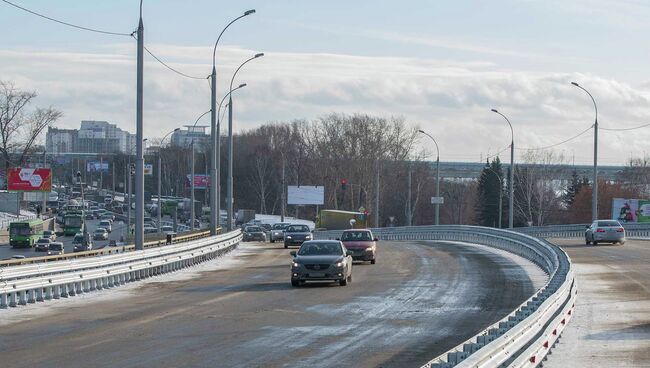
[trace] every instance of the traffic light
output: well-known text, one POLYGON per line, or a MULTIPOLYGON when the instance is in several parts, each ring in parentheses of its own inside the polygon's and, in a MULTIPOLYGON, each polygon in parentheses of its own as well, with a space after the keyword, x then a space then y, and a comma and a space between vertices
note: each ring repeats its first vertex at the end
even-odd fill
POLYGON ((347 181, 346 179, 342 179, 341 182, 341 190, 345 191, 346 189, 347 181))

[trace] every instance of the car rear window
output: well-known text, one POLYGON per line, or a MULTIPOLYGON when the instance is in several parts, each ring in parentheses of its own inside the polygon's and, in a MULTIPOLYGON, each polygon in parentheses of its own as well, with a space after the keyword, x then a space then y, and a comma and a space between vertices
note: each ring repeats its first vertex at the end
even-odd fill
POLYGON ((598 221, 597 224, 598 227, 621 227, 620 223, 617 221, 598 221))
POLYGON ((309 243, 304 243, 299 250, 298 255, 342 255, 343 253, 340 244, 336 243, 329 243, 311 242, 309 243))
POLYGON ((50 250, 61 250, 62 248, 61 244, 54 243, 50 245, 50 250))
POLYGON ((258 232, 262 231, 260 227, 256 226, 251 226, 247 227, 245 231, 250 232, 258 232))

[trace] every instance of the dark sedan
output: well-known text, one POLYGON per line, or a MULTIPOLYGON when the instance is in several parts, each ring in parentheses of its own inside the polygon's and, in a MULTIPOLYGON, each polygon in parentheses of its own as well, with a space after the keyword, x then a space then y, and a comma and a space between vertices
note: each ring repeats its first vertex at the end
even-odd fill
POLYGON ((292 251, 291 282, 292 286, 299 286, 303 284, 307 281, 331 281, 338 282, 342 286, 346 286, 352 279, 352 257, 340 241, 330 240, 316 240, 304 242, 301 246, 298 252, 292 251))
POLYGON ((247 226, 244 228, 243 235, 243 241, 260 241, 265 242, 266 240, 266 235, 264 231, 261 227, 257 226, 247 226))
POLYGON ((298 225, 294 224, 287 227, 284 232, 284 248, 294 245, 300 245, 304 242, 313 239, 313 237, 309 227, 306 225, 298 225))

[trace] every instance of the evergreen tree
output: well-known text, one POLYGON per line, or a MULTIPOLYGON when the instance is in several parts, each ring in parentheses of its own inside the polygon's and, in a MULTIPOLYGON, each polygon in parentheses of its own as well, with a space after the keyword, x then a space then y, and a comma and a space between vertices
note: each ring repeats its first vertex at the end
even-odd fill
POLYGON ((570 182, 569 183, 562 196, 562 200, 567 207, 571 206, 574 202, 576 196, 583 187, 590 185, 589 181, 587 177, 580 178, 578 175, 576 170, 573 170, 570 182))
MULTIPOLYGON (((478 188, 478 200, 476 204, 477 219, 480 225, 494 227, 498 227, 498 219, 499 199, 500 197, 499 192, 503 192, 502 182, 505 183, 502 169, 502 165, 498 157, 490 163, 486 161, 486 166, 483 170, 479 179, 478 188)), ((508 219, 503 216, 502 221, 508 219)), ((503 205, 503 210, 507 207, 503 205)))

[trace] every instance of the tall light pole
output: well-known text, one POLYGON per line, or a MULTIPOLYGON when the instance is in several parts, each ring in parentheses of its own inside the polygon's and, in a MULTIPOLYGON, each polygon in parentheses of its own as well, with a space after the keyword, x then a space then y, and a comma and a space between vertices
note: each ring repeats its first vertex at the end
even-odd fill
POLYGON ((500 186, 499 188, 499 192, 498 217, 498 228, 502 228, 502 206, 503 184, 503 180, 501 176, 489 166, 488 166, 484 168, 486 169, 492 173, 498 178, 500 186))
MULTIPOLYGON (((190 229, 193 231, 195 228, 195 194, 195 149, 194 136, 193 134, 191 144, 191 181, 191 205, 190 212, 191 222, 190 229)), ((192 127, 194 129, 199 120, 208 113, 212 111, 210 109, 199 116, 196 120, 192 127)))
POLYGON ((142 18, 142 0, 140 3, 140 12, 139 23, 137 31, 137 88, 136 111, 136 185, 135 189, 136 197, 135 241, 135 250, 143 250, 144 234, 144 166, 143 143, 143 59, 144 37, 144 30, 142 18))
POLYGON ((219 35, 213 49, 212 72, 210 77, 211 83, 211 152, 211 163, 210 172, 211 180, 210 195, 211 220, 210 227, 211 235, 216 235, 219 224, 220 212, 220 180, 219 176, 220 166, 220 133, 217 124, 217 116, 218 112, 216 104, 216 51, 220 38, 228 27, 235 22, 240 19, 251 14, 256 13, 254 9, 247 11, 242 15, 233 20, 225 26, 219 35))
MULTIPOLYGON (((434 143, 436 147, 437 152, 436 167, 436 197, 440 198, 440 166, 439 147, 436 140, 429 134, 422 130, 419 130, 419 132, 429 137, 434 143)), ((440 204, 436 202, 435 207, 435 225, 439 225, 439 208, 440 204)))
POLYGON ((500 115, 505 119, 509 126, 511 131, 511 146, 510 144, 511 151, 510 164, 509 187, 509 223, 508 227, 513 229, 514 207, 514 134, 512 125, 508 118, 497 110, 493 108, 491 111, 500 115))
POLYGON ((180 130, 180 128, 177 128, 172 131, 166 134, 162 139, 160 143, 160 147, 158 153, 157 167, 158 179, 157 187, 158 195, 157 211, 158 217, 158 232, 161 233, 162 210, 161 193, 161 181, 162 173, 161 156, 161 152, 165 139, 170 135, 180 130))
POLYGON ((265 55, 262 53, 258 53, 243 62, 235 71, 231 79, 229 90, 229 97, 228 110, 229 114, 228 125, 229 129, 228 144, 228 170, 227 193, 227 207, 228 211, 227 226, 228 231, 232 231, 233 227, 232 219, 233 213, 233 140, 232 117, 232 95, 234 79, 241 68, 249 62, 265 55))
POLYGON ((594 136, 594 160, 593 169, 592 202, 592 221, 598 220, 598 165, 597 161, 598 147, 598 119, 597 121, 598 114, 597 105, 595 100, 591 93, 577 83, 572 81, 571 84, 581 89, 588 94, 592 101, 595 109, 594 136))

